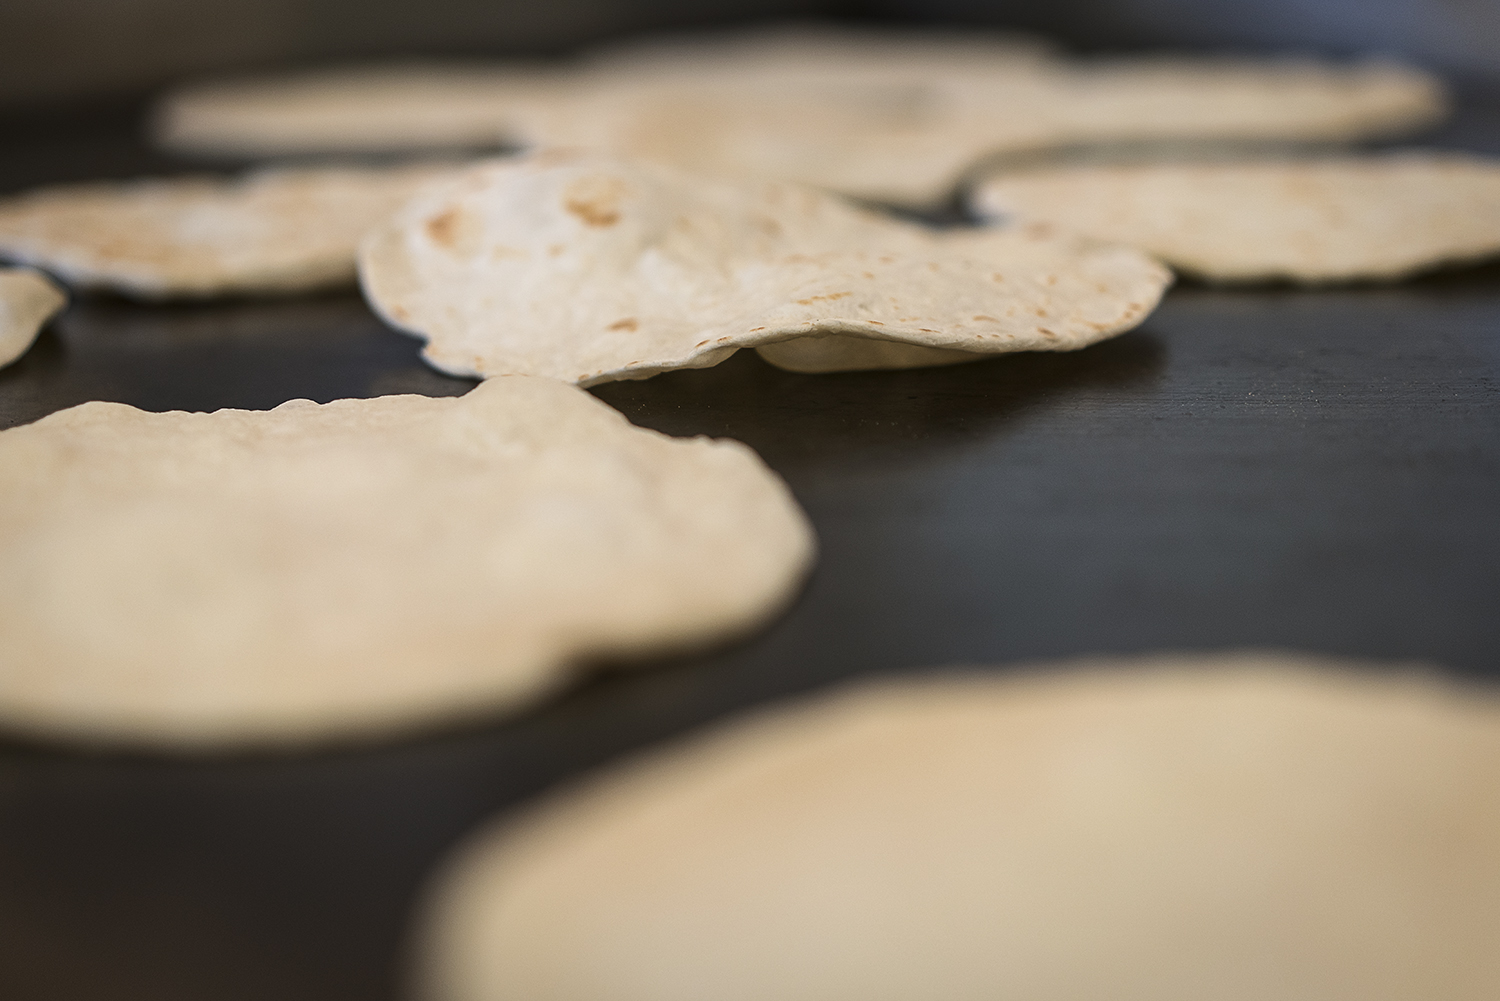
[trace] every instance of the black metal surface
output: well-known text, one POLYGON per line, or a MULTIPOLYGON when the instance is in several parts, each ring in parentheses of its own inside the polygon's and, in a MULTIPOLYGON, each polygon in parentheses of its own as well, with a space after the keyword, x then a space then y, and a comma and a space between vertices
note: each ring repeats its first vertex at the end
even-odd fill
MULTIPOLYGON (((1254 646, 1433 661, 1469 675, 1500 673, 1500 265, 1393 286, 1328 290, 1177 288, 1140 331, 1077 354, 1021 356, 928 371, 817 376, 787 375, 742 354, 717 368, 601 387, 596 394, 641 424, 673 433, 726 435, 751 443, 790 483, 820 532, 822 562, 794 610, 764 633, 731 649, 596 677, 533 714, 421 740, 307 757, 187 762, 0 744, 0 997, 21 1001, 98 998, 113 1001, 372 1001, 396 996, 401 938, 413 895, 430 864, 472 824, 586 768, 743 707, 860 674, 962 662, 994 664, 1095 652, 1254 646)), ((423 367, 414 341, 385 330, 353 296, 155 308, 106 299, 76 303, 18 365, 0 372, 0 427, 88 399, 120 400, 151 409, 271 406, 289 398, 461 392, 468 386, 423 367)), ((117 138, 108 142, 56 128, 9 160, 0 188, 85 172, 55 150, 104 148, 96 174, 154 160, 117 138)), ((1449 145, 1500 147, 1499 105, 1474 103, 1448 136, 1449 145)))

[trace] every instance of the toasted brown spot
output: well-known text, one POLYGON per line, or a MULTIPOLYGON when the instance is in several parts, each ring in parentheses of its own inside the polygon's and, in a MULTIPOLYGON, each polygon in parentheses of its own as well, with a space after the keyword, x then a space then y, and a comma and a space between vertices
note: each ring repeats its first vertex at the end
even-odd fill
POLYGON ((1037 308, 1034 313, 1039 317, 1045 318, 1048 314, 1045 308, 1037 308))
MULTIPOLYGON (((729 336, 725 336, 717 339, 716 343, 724 343, 730 340, 729 336)), ((763 327, 758 329, 764 329, 763 327)))
POLYGON ((568 199, 564 204, 567 211, 581 219, 589 226, 603 228, 611 226, 617 223, 620 216, 617 210, 592 202, 576 199, 568 199))
POLYGON ((1038 327, 1037 330, 1045 337, 1049 339, 1056 339, 1057 335, 1052 331, 1046 328, 1038 327))
POLYGON ((554 244, 548 247, 548 256, 556 257, 563 253, 566 247, 562 244, 554 244))
POLYGON ((577 179, 570 184, 564 195, 563 207, 590 227, 604 228, 615 225, 620 219, 619 201, 625 189, 624 183, 616 178, 605 176, 585 176, 577 179))
POLYGON ((436 244, 452 248, 455 244, 457 229, 459 222, 459 211, 454 207, 426 221, 426 229, 429 236, 436 244))
POLYGON ((940 331, 929 328, 917 328, 921 332, 939 333, 940 331))
POLYGON ((1053 275, 1048 275, 1044 280, 1046 285, 1051 286, 1055 285, 1058 280, 1057 276, 1053 275))
POLYGON ((803 299, 797 300, 798 304, 807 305, 817 301, 832 301, 852 296, 852 292, 842 292, 827 295, 813 296, 803 299))
POLYGON ((928 267, 930 271, 936 272, 940 270, 939 265, 935 262, 929 262, 928 267))
POLYGON ((618 330, 629 331, 633 331, 637 330, 639 325, 637 319, 627 317, 616 321, 609 325, 607 329, 613 331, 618 330))
POLYGON ((871 272, 865 271, 867 272, 862 272, 864 278, 873 280, 874 276, 871 272))
MULTIPOLYGON (((758 326, 760 327, 750 328, 750 332, 754 332, 761 331, 768 328, 764 326, 758 326)), ((722 341, 724 338, 719 339, 722 341)))
POLYGON ((889 255, 883 255, 878 259, 881 263, 886 264, 890 264, 894 262, 895 258, 889 255))
POLYGON ((699 348, 711 342, 707 339, 699 342, 693 347, 699 348))
POLYGON ((1004 277, 1001 273, 996 273, 992 275, 992 279, 996 282, 1004 282, 1004 277))
POLYGON ((409 312, 403 307, 399 305, 394 305, 389 309, 392 316, 399 320, 405 320, 409 319, 409 312))
POLYGON ((997 322, 1000 322, 993 317, 984 315, 976 315, 972 318, 976 321, 997 322))
POLYGON ((886 325, 881 321, 868 320, 868 323, 872 325, 879 325, 881 326, 886 325))

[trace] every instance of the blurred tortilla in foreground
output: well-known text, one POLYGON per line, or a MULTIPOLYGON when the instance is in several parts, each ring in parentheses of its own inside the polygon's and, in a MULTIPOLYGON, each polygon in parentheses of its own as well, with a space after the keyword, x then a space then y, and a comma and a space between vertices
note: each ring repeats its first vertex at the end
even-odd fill
POLYGON ((738 442, 676 439, 638 428, 588 394, 553 380, 510 378, 487 381, 460 398, 396 396, 318 404, 298 399, 268 411, 157 414, 114 403, 91 402, 0 433, 0 726, 13 734, 84 745, 121 745, 185 751, 312 745, 393 734, 520 709, 548 695, 592 658, 630 658, 717 642, 757 627, 789 602, 814 557, 812 531, 782 482, 738 442))
POLYGON ((827 1001, 979 1001, 985 999, 1152 1001, 1411 1001, 1488 1001, 1500 995, 1500 740, 1500 700, 1491 692, 1467 694, 1432 677, 1304 656, 1239 654, 1082 661, 1054 673, 930 675, 863 685, 761 711, 604 774, 472 839, 435 882, 422 925, 416 995, 424 1001, 827 1001))

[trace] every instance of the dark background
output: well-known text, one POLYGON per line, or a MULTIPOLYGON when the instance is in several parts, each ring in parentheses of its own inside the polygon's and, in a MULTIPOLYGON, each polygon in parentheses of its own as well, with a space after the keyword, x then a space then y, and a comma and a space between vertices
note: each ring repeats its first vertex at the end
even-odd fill
MULTIPOLYGON (((1386 661, 1423 660, 1467 678, 1500 676, 1500 264, 1380 287, 1224 289, 1181 283, 1140 330, 1088 350, 910 372, 801 376, 775 371, 745 353, 714 369, 601 387, 595 393, 645 427, 744 439, 786 478, 818 530, 822 561, 790 614, 746 642, 693 657, 593 675, 537 711, 450 733, 311 755, 178 760, 0 742, 0 1000, 22 1001, 390 1001, 398 996, 411 909, 428 870, 472 826, 588 769, 740 709, 860 675, 962 663, 998 665, 1095 653, 1269 646, 1386 661)), ((0 192, 53 181, 183 169, 140 141, 139 112, 151 88, 186 75, 383 54, 564 52, 587 41, 654 26, 728 23, 767 14, 982 23, 1043 29, 1080 47, 1196 46, 1402 51, 1464 82, 1458 118, 1422 142, 1500 154, 1497 4, 1475 0, 1054 0, 1048 3, 692 3, 427 1, 409 5, 348 0, 0 0, 0 192)), ((148 307, 107 297, 78 300, 0 380, 0 428, 93 398, 153 409, 267 408, 289 399, 464 391, 469 385, 423 366, 416 342, 385 328, 353 293, 274 301, 148 307)))
POLYGON ((1404 54, 1436 68, 1478 77, 1500 75, 1500 0, 964 0, 429 0, 3 0, 0 4, 0 106, 145 89, 191 74, 380 55, 447 53, 478 54, 562 53, 599 38, 663 27, 738 23, 766 17, 832 17, 897 22, 956 22, 1030 28, 1085 47, 1204 46, 1253 49, 1290 48, 1339 53, 1370 50, 1404 54))

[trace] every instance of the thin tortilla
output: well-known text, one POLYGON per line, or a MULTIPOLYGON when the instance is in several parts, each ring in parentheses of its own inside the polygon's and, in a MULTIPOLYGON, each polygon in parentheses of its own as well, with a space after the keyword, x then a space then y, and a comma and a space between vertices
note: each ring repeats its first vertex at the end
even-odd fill
POLYGON ((1355 280, 1394 280, 1445 264, 1469 262, 1500 254, 1500 161, 1458 153, 1401 152, 1382 155, 1255 163, 1181 163, 1089 166, 998 174, 982 184, 974 197, 976 212, 993 218, 1045 220, 1149 251, 1180 270, 1209 279, 1228 281, 1290 280, 1307 283, 1355 280))
POLYGON ((0 201, 0 256, 41 266, 76 288, 109 290, 144 299, 192 298, 229 294, 285 294, 352 283, 355 276, 355 248, 366 231, 404 202, 424 184, 452 170, 448 164, 384 168, 346 168, 269 169, 230 179, 195 177, 69 185, 41 189, 0 201))
POLYGON ((147 413, 119 404, 90 402, 0 435, 0 727, 52 740, 193 750, 310 743, 379 735, 525 707, 569 678, 581 660, 640 656, 710 643, 755 628, 787 603, 814 556, 812 531, 784 485, 749 449, 735 442, 673 439, 638 427, 582 391, 549 379, 491 379, 460 399, 395 396, 325 404, 294 400, 268 412, 147 413))
POLYGON ((64 292, 40 272, 24 268, 0 268, 0 368, 8 365, 22 356, 35 340, 43 326, 66 305, 67 298, 64 292))
POLYGON ((1031 1001, 1265 1001, 1297 997, 1334 1001, 1486 1001, 1500 994, 1500 953, 1491 947, 1500 912, 1500 699, 1461 693, 1436 679, 1309 657, 1247 654, 1080 662, 1053 674, 939 676, 884 682, 763 711, 612 771, 471 839, 436 882, 424 916, 417 995, 427 1001, 702 1001, 791 1001, 1027 998, 1031 1001))
MULTIPOLYGON (((368 300, 390 323, 428 340, 425 358, 444 371, 463 375, 536 374, 587 385, 716 364, 738 349, 808 338, 861 339, 917 346, 902 363, 930 363, 934 350, 976 357, 1016 350, 1075 350, 1136 326, 1154 307, 1170 278, 1156 262, 1131 249, 1090 244, 1039 226, 1000 232, 931 230, 864 211, 811 189, 777 184, 735 186, 587 153, 555 153, 486 164, 414 200, 366 239, 359 267, 368 300)), ((799 349, 787 347, 772 352, 794 368, 799 349)), ((872 367, 867 357, 853 357, 833 368, 872 367)), ((811 370, 827 370, 826 353, 815 349, 811 370)))

